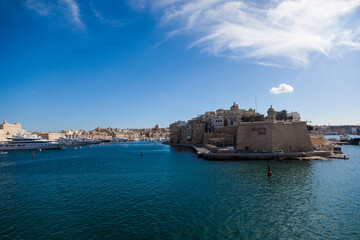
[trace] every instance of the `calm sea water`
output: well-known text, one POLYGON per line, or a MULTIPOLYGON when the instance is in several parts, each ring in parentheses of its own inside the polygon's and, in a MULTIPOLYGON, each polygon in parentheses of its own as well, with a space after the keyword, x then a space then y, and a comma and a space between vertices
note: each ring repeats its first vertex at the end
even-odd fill
POLYGON ((260 161, 217 162, 200 159, 190 150, 149 143, 122 143, 76 149, 70 148, 59 150, 35 152, 35 158, 31 158, 31 152, 11 152, 7 155, 0 156, 0 239, 360 239, 360 146, 344 146, 343 151, 351 158, 347 160, 309 161, 271 161, 273 176, 268 179, 266 162, 260 161))

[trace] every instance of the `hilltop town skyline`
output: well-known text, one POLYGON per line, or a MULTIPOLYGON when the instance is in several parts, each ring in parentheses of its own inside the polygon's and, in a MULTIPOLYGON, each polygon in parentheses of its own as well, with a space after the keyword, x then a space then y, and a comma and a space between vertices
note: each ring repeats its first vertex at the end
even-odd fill
MULTIPOLYGON (((59 132, 75 130, 78 131, 85 131, 85 132, 89 131, 93 131, 97 129, 117 129, 121 130, 132 129, 150 129, 156 127, 160 127, 158 123, 154 125, 149 127, 122 127, 124 128, 113 126, 99 126, 87 128, 69 128, 65 129, 65 128, 58 130, 48 130, 44 131, 40 129, 31 129, 32 132, 59 132)), ((231 109, 236 105, 237 108, 239 108, 238 104, 236 102, 232 102, 234 103, 229 107, 216 109, 215 111, 213 109, 205 111, 205 114, 211 112, 226 111, 228 110, 226 109, 231 109)), ((251 115, 258 115, 263 117, 265 115, 258 112, 257 112, 255 108, 250 108, 246 109, 244 108, 239 109, 245 113, 249 112, 253 114, 251 115)), ((3 123, 8 123, 19 124, 22 122, 18 121, 14 121, 12 122, 5 119, 4 121, 3 119, 3 123)), ((287 111, 288 115, 289 113, 294 114, 298 114, 299 116, 299 121, 301 115, 297 112, 291 112, 284 109, 278 111, 287 111)), ((165 126, 161 126, 161 128, 168 128, 172 124, 170 123, 169 125, 165 126)), ((199 116, 204 114, 202 112, 200 115, 200 113, 196 115, 199 116)), ((182 121, 185 119, 181 119, 179 120, 175 120, 178 121, 182 121)))
MULTIPOLYGON (((120 133, 122 132, 133 131, 139 132, 139 139, 141 135, 145 135, 146 132, 152 129, 167 129, 171 128, 172 123, 167 126, 160 126, 157 122, 156 125, 148 127, 132 127, 134 128, 127 127, 121 128, 114 126, 99 126, 88 128, 70 128, 66 129, 56 130, 26 129, 24 130, 29 130, 29 132, 42 133, 47 133, 45 132, 54 133, 68 133, 71 135, 86 135, 95 133, 97 131, 105 131, 109 135, 113 135, 114 132, 120 133)), ((228 108, 220 108, 215 110, 211 109, 204 112, 191 117, 190 119, 182 119, 174 121, 176 122, 190 122, 200 117, 207 116, 221 116, 225 113, 234 110, 232 109, 237 109, 237 113, 236 116, 239 117, 236 121, 236 125, 238 125, 240 121, 243 122, 265 121, 266 119, 265 114, 256 111, 256 109, 251 108, 247 109, 239 107, 239 106, 236 102, 232 102, 234 103, 228 108)), ((307 124, 312 126, 319 127, 320 132, 327 132, 332 135, 330 127, 336 127, 336 126, 344 128, 339 133, 351 134, 349 129, 343 127, 348 127, 353 126, 357 128, 360 127, 360 124, 313 124, 310 120, 304 119, 300 112, 293 111, 289 111, 285 109, 278 109, 276 112, 277 116, 278 120, 288 120, 303 121, 307 124)), ((10 122, 6 120, 3 120, 3 123, 10 124, 9 126, 16 125, 20 125, 21 130, 21 122, 10 122)))

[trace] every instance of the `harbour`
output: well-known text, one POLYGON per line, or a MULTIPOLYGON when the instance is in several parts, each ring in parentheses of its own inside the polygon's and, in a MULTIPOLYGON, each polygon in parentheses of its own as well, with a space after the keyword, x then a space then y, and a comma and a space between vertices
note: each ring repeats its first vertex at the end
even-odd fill
POLYGON ((4 156, 0 156, 0 236, 5 239, 42 238, 52 238, 83 239, 88 238, 107 239, 111 238, 134 239, 187 239, 212 237, 219 239, 257 238, 268 239, 284 238, 301 239, 337 238, 344 239, 357 239, 360 235, 358 224, 360 220, 360 191, 358 187, 358 177, 360 173, 360 149, 356 146, 343 146, 343 152, 349 156, 349 160, 334 159, 325 161, 270 161, 272 176, 268 178, 266 161, 206 161, 198 158, 195 152, 187 147, 172 147, 168 145, 156 145, 152 142, 131 142, 96 145, 75 150, 70 146, 58 151, 37 151, 34 158, 29 151, 12 152, 4 156))
POLYGON ((65 239, 175 240, 310 239, 360 239, 360 108, 354 105, 360 101, 360 67, 360 0, 313 1, 309 0, 246 1, 238 0, 140 0, 136 1, 62 0, 3 0, 0 4, 0 225, 0 240, 65 239))

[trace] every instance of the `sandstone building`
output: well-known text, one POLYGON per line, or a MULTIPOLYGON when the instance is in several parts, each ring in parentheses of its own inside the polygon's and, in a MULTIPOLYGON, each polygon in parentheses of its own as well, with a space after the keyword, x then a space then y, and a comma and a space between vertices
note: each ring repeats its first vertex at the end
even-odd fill
POLYGON ((251 109, 247 110, 243 109, 239 109, 238 104, 234 103, 230 108, 230 110, 219 109, 215 112, 211 111, 185 122, 183 120, 170 125, 170 141, 173 143, 186 143, 198 145, 199 144, 211 144, 221 146, 230 145, 235 146, 237 127, 242 121, 242 117, 257 116, 264 116, 251 109), (178 125, 181 122, 181 126, 178 125))
POLYGON ((170 143, 183 143, 199 145, 211 144, 217 146, 234 146, 235 150, 254 151, 262 151, 273 152, 277 150, 282 150, 285 152, 299 152, 312 151, 313 148, 307 128, 306 122, 293 120, 287 121, 276 121, 276 111, 270 106, 267 118, 251 109, 247 111, 243 109, 239 109, 238 105, 234 103, 229 110, 219 109, 215 112, 207 112, 186 122, 184 121, 179 121, 170 125, 170 143), (251 122, 244 122, 250 118, 251 122))
POLYGON ((301 117, 299 113, 297 112, 289 112, 291 113, 287 113, 288 117, 292 117, 293 120, 300 121, 301 119, 301 117))
POLYGON ((260 151, 265 150, 269 152, 273 152, 277 150, 282 150, 285 152, 299 152, 312 151, 313 147, 311 142, 309 133, 307 129, 306 122, 302 121, 276 121, 276 111, 271 107, 269 107, 267 121, 255 122, 244 122, 239 124, 237 132, 236 150, 255 150, 260 151))
POLYGON ((0 141, 6 141, 7 139, 8 138, 13 136, 11 135, 15 135, 20 132, 21 133, 26 133, 26 131, 22 129, 22 127, 20 123, 16 123, 12 124, 8 123, 5 119, 4 121, 1 125, 0 123, 0 141))
POLYGON ((64 137, 65 137, 65 134, 64 133, 52 132, 34 132, 31 134, 35 134, 37 135, 43 139, 46 139, 52 141, 57 141, 59 138, 64 137))
POLYGON ((186 143, 187 137, 187 128, 188 130, 187 123, 184 121, 178 121, 170 125, 169 130, 170 128, 170 142, 173 143, 186 143))

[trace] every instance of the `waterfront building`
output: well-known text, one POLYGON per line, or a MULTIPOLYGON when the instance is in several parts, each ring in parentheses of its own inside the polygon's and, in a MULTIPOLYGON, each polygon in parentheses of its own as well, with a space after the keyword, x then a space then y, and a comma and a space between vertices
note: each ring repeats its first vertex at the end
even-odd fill
POLYGON ((155 127, 149 130, 149 137, 152 138, 160 138, 161 136, 161 131, 158 124, 156 124, 155 127))
POLYGON ((206 113, 200 116, 205 120, 211 119, 215 117, 216 117, 216 112, 212 111, 207 111, 209 112, 204 112, 206 113))
POLYGON ((320 150, 329 150, 325 147, 327 147, 326 144, 325 140, 323 135, 311 135, 310 138, 312 144, 315 149, 320 150))
POLYGON ((73 130, 62 130, 66 137, 69 138, 74 139, 83 137, 95 140, 100 139, 115 139, 138 140, 140 139, 145 140, 151 138, 169 138, 169 128, 160 128, 157 124, 154 128, 138 129, 132 129, 106 128, 102 128, 98 127, 94 129, 89 131, 72 129, 73 130))
POLYGON ((65 134, 64 133, 50 132, 34 132, 31 134, 35 134, 37 135, 43 139, 46 139, 50 141, 56 141, 60 138, 64 138, 65 136, 65 134))
POLYGON ((60 132, 64 134, 66 138, 72 139, 76 139, 80 137, 82 136, 80 135, 84 135, 83 131, 75 129, 70 129, 72 130, 63 130, 60 132))
POLYGON ((256 116, 261 114, 255 112, 255 110, 250 108, 249 110, 241 109, 239 109, 238 104, 237 105, 235 101, 232 106, 231 105, 230 110, 228 110, 220 109, 216 110, 216 116, 221 117, 219 116, 223 117, 224 126, 235 126, 239 124, 242 120, 242 117, 247 116, 245 117, 252 116, 256 116))
POLYGON ((351 134, 357 134, 358 130, 357 128, 353 127, 351 129, 351 134))
POLYGON ((230 110, 219 109, 215 112, 211 111, 187 121, 186 126, 178 127, 177 123, 173 124, 170 132, 170 139, 172 143, 177 143, 202 144, 211 144, 219 146, 229 145, 234 146, 236 141, 237 127, 242 121, 242 117, 258 116, 263 118, 263 115, 257 113, 252 109, 247 110, 243 109, 239 109, 238 104, 234 103, 230 108, 230 110), (185 132, 185 128, 187 128, 186 135, 185 132), (182 131, 180 133, 176 131, 182 131))
POLYGON ((188 121, 188 128, 189 128, 188 132, 189 134, 188 138, 188 142, 192 144, 204 144, 204 134, 207 132, 212 132, 211 119, 206 116, 199 116, 188 121))
POLYGON ((186 143, 188 132, 187 128, 187 123, 184 121, 178 121, 170 125, 169 130, 170 128, 170 142, 173 143, 186 143))
POLYGON ((225 126, 227 127, 219 128, 215 128, 214 131, 210 132, 205 132, 203 138, 203 144, 209 144, 217 146, 234 146, 236 142, 236 140, 237 126, 225 126))
POLYGON ((168 137, 168 129, 162 128, 161 129, 157 123, 155 126, 156 127, 147 130, 146 137, 153 139, 157 139, 164 138, 168 137))
POLYGON ((224 128, 224 121, 223 116, 219 116, 217 117, 213 117, 215 118, 211 119, 212 128, 216 129, 220 128, 224 128))
POLYGON ((311 142, 309 133, 307 129, 306 122, 302 121, 276 121, 276 112, 271 106, 267 112, 268 114, 267 121, 253 122, 243 122, 239 124, 237 132, 236 150, 252 150, 273 152, 277 150, 282 150, 285 152, 300 152, 313 151, 313 147, 311 142))
POLYGON ((292 117, 292 119, 296 121, 300 121, 301 119, 300 114, 297 112, 289 112, 291 113, 287 113, 288 118, 292 117))
POLYGON ((22 129, 22 127, 20 123, 16 123, 12 124, 8 123, 5 119, 1 125, 0 123, 0 141, 6 141, 7 139, 8 138, 19 133, 23 133, 21 134, 27 133, 27 131, 22 129))

